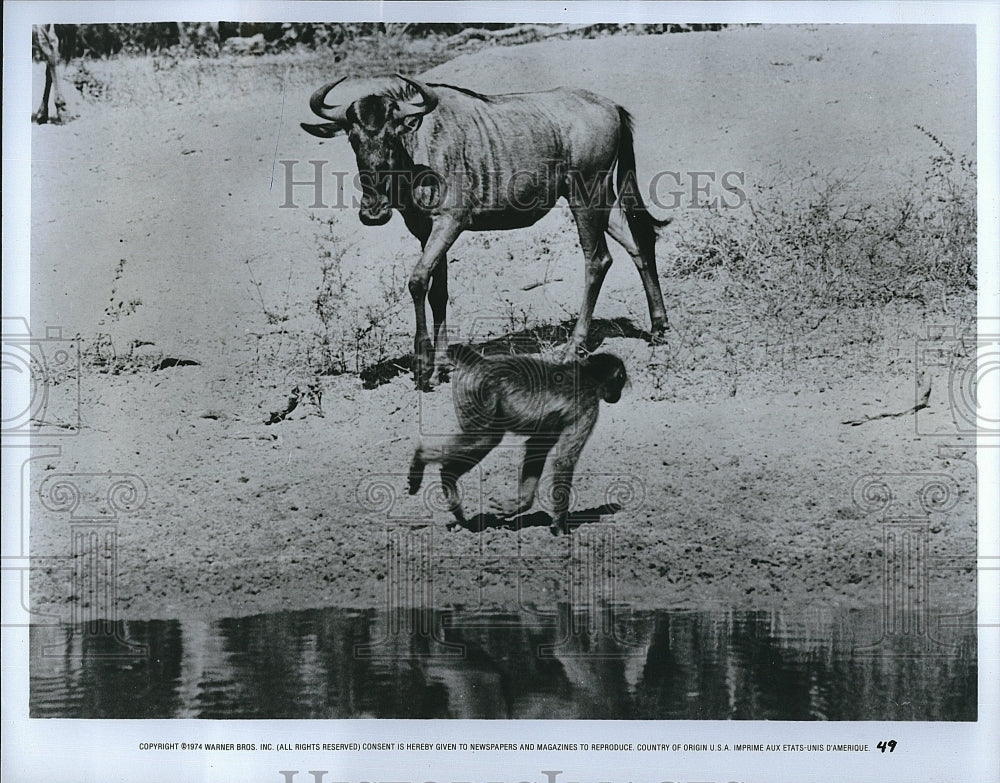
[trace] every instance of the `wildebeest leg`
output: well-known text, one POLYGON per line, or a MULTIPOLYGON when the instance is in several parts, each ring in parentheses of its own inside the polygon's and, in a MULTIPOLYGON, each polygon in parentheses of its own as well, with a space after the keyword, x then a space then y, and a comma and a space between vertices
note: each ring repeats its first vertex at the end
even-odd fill
MULTIPOLYGON (((448 298, 447 271, 447 256, 445 253, 432 273, 430 287, 427 296, 432 312, 434 323, 434 337, 435 363, 439 369, 439 377, 446 381, 444 366, 447 354, 446 313, 448 298)), ((409 231, 420 241, 422 250, 426 246, 432 227, 432 221, 421 213, 414 211, 405 211, 402 216, 409 231)))
POLYGON ((556 437, 550 434, 534 435, 528 439, 520 476, 517 499, 514 504, 507 503, 500 507, 500 513, 506 516, 513 516, 527 511, 534 504, 538 483, 543 471, 546 460, 550 451, 556 443, 556 437))
POLYGON ((38 124, 43 124, 47 123, 49 119, 48 114, 48 105, 52 80, 51 71, 48 65, 46 65, 45 78, 45 82, 42 99, 38 109, 32 116, 32 121, 38 124))
POLYGON ((44 86, 42 99, 38 109, 32 116, 32 120, 40 125, 49 121, 48 106, 50 96, 54 90, 55 117, 53 122, 62 123, 62 114, 65 110, 65 103, 61 94, 58 79, 58 40, 52 25, 33 26, 33 43, 46 65, 44 86))
POLYGON ((569 532, 567 521, 572 494, 572 485, 575 467, 581 451, 586 443, 597 420, 597 405, 587 409, 579 419, 563 431, 556 442, 552 454, 552 468, 553 482, 552 489, 553 517, 549 528, 554 535, 569 532))
POLYGON ((625 248, 631 257, 640 275, 647 300, 651 321, 651 333, 654 340, 660 338, 667 328, 667 318, 657 270, 655 254, 651 247, 644 251, 640 248, 633 235, 620 205, 616 205, 611 211, 607 230, 610 235, 625 248))
MULTIPOLYGON (((46 72, 46 86, 51 81, 53 93, 55 112, 54 122, 60 124, 63 122, 66 105, 61 93, 59 84, 57 58, 57 53, 54 53, 53 60, 48 66, 46 72)), ((49 93, 46 88, 46 95, 49 93)))
POLYGON ((448 280, 447 257, 445 253, 440 259, 431 276, 431 283, 427 298, 431 308, 433 320, 433 332, 435 359, 435 363, 438 368, 439 376, 443 380, 447 380, 447 371, 443 368, 447 358, 447 340, 446 317, 448 298, 448 280))
POLYGON ((584 296, 577 322, 570 340, 569 349, 579 351, 585 346, 592 316, 606 273, 612 262, 605 238, 605 231, 607 227, 607 211, 585 205, 571 203, 571 208, 578 230, 579 237, 585 259, 585 285, 584 296))
POLYGON ((439 264, 445 261, 447 251, 463 230, 455 219, 443 218, 434 225, 424 246, 420 260, 412 272, 409 282, 409 288, 415 309, 416 330, 414 342, 414 379, 417 388, 422 391, 429 390, 428 382, 434 368, 433 346, 427 331, 425 303, 432 275, 439 264))

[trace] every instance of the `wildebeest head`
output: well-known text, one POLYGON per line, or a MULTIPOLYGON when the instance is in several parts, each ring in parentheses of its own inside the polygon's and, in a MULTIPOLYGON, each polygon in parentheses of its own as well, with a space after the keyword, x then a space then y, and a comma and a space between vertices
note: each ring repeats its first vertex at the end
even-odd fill
POLYGON ((362 195, 359 217, 365 225, 382 225, 390 220, 393 206, 398 206, 400 192, 405 183, 399 176, 412 173, 413 162, 402 143, 403 136, 418 130, 424 116, 436 108, 439 99, 433 89, 419 82, 397 74, 409 87, 388 87, 382 91, 364 96, 346 105, 330 105, 325 102, 327 94, 345 79, 334 80, 319 89, 310 97, 310 108, 316 114, 330 122, 315 124, 302 123, 301 128, 316 136, 326 139, 345 132, 356 154, 362 195))

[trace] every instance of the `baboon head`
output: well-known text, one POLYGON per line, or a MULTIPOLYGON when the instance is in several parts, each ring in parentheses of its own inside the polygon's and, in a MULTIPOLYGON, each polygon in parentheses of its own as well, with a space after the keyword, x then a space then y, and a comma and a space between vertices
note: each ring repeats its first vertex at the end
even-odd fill
POLYGON ((612 354, 594 354, 583 360, 583 372, 598 388, 601 396, 607 403, 615 403, 620 399, 623 388, 628 381, 627 373, 623 361, 618 357, 612 354))

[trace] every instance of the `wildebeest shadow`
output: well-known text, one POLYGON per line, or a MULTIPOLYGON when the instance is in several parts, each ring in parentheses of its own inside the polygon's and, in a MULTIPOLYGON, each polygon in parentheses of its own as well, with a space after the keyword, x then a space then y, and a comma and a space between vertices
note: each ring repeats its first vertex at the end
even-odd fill
MULTIPOLYGON (((476 349, 485 355, 503 355, 539 353, 545 346, 567 343, 576 323, 574 318, 555 324, 546 324, 510 333, 476 345, 476 349)), ((626 316, 612 319, 593 319, 585 346, 588 351, 595 351, 607 338, 636 338, 648 341, 652 339, 649 332, 640 328, 626 316)), ((374 389, 405 373, 412 371, 413 354, 395 357, 361 369, 360 375, 364 389, 374 389)))
MULTIPOLYGON (((503 517, 490 512, 481 513, 472 517, 463 524, 455 522, 452 526, 458 526, 473 532, 480 532, 487 529, 503 528, 510 530, 518 530, 536 527, 549 527, 553 519, 545 511, 535 511, 511 517, 503 517)), ((602 516, 613 515, 623 507, 619 503, 610 503, 597 507, 573 512, 569 514, 567 522, 570 529, 575 529, 581 525, 599 522, 602 516)))

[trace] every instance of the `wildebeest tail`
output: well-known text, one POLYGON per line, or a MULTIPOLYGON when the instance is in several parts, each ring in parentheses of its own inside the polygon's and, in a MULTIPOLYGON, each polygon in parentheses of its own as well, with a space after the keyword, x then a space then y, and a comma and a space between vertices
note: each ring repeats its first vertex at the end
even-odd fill
POLYGON ((461 366, 471 366, 484 361, 484 357, 478 352, 470 346, 462 344, 455 344, 448 347, 448 356, 457 364, 461 366))
POLYGON ((636 164, 634 146, 632 117, 626 109, 618 107, 620 119, 620 129, 617 161, 616 187, 619 201, 625 213, 629 226, 642 254, 647 255, 653 253, 656 237, 656 229, 671 223, 670 219, 658 220, 652 217, 642 199, 636 175, 636 164))

